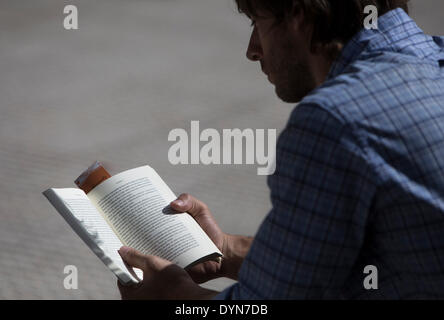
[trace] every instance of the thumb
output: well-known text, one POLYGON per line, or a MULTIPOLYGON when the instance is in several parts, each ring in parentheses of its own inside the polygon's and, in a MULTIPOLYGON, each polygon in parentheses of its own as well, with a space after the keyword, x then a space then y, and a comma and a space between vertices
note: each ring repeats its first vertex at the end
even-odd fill
POLYGON ((207 205, 190 195, 185 193, 186 194, 181 194, 176 200, 170 203, 171 207, 175 210, 181 212, 187 212, 194 218, 196 218, 203 213, 208 210, 207 205))
POLYGON ((146 271, 146 259, 145 255, 138 251, 134 249, 129 247, 123 246, 118 251, 118 252, 122 258, 129 266, 138 268, 144 271, 146 271))

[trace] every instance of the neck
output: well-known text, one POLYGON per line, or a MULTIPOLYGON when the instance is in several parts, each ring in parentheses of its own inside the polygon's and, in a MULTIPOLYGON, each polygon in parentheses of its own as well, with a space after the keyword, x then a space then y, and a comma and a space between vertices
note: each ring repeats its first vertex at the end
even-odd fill
POLYGON ((333 63, 343 48, 343 44, 335 44, 330 47, 319 50, 311 56, 311 63, 313 75, 317 86, 322 85, 326 79, 329 73, 333 63))

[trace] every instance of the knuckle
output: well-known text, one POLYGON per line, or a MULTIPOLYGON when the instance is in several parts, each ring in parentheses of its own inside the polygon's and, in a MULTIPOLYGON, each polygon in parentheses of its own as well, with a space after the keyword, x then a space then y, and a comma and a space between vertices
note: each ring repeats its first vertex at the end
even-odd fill
POLYGON ((146 271, 150 270, 150 263, 149 259, 144 259, 143 262, 143 270, 146 271))
POLYGON ((190 194, 186 193, 182 193, 178 198, 184 201, 187 201, 193 198, 192 197, 190 194))
POLYGON ((206 203, 202 202, 200 202, 201 211, 208 212, 209 210, 209 208, 206 203))
POLYGON ((135 255, 136 254, 136 250, 133 248, 129 248, 127 252, 127 256, 130 256, 131 257, 135 255))

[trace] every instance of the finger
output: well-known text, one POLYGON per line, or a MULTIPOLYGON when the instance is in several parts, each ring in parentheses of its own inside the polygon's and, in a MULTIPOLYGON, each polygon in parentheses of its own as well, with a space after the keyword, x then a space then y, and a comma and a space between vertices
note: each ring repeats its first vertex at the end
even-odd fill
POLYGON ((121 289, 135 289, 141 286, 142 282, 138 282, 138 283, 131 282, 126 284, 120 281, 122 280, 118 279, 117 282, 118 288, 121 289))
POLYGON ((127 296, 128 290, 125 285, 123 285, 118 279, 117 282, 117 286, 119 290, 122 300, 127 296))
POLYGON ((130 287, 120 282, 120 280, 117 280, 117 285, 120 292, 122 296, 122 297, 129 291, 130 287))
POLYGON ((195 218, 201 214, 206 211, 208 211, 208 207, 202 202, 190 195, 185 193, 180 195, 177 200, 174 201, 170 204, 173 209, 180 212, 187 212, 192 216, 195 218))
POLYGON ((121 295, 122 300, 129 299, 131 299, 131 296, 133 296, 134 292, 140 287, 141 283, 137 284, 132 284, 126 285, 120 282, 120 280, 117 280, 117 284, 119 291, 121 295))
POLYGON ((143 270, 144 272, 146 269, 146 256, 140 252, 132 248, 127 247, 123 245, 118 251, 122 258, 129 266, 138 268, 143 270))
POLYGON ((169 261, 164 259, 157 256, 147 255, 145 260, 146 266, 146 272, 156 272, 161 270, 170 265, 173 263, 169 261))

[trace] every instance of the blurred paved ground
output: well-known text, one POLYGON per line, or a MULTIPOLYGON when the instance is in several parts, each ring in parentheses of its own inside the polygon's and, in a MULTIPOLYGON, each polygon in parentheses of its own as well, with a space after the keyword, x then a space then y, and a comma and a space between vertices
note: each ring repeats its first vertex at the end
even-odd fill
MULTIPOLYGON (((279 102, 257 65, 248 62, 244 57, 250 29, 247 20, 236 13, 232 0, 105 0, 64 2, 53 0, 2 0, 0 8, 0 299, 119 299, 114 277, 71 230, 40 193, 48 187, 71 187, 75 177, 95 160, 103 160, 113 173, 148 163, 155 168, 176 193, 188 192, 208 203, 223 230, 230 233, 254 234, 270 206, 265 177, 256 176, 256 166, 171 166, 166 155, 171 144, 167 140, 168 132, 174 128, 189 128, 191 120, 200 120, 201 128, 271 128, 282 129, 292 107, 279 102), (67 31, 62 28, 63 6, 68 3, 77 5, 79 9, 79 31, 67 31), (63 288, 63 266, 75 264, 79 271, 79 289, 68 291, 63 288)), ((413 12, 421 26, 431 33, 444 33, 444 3, 439 0, 413 1, 413 12)), ((229 283, 221 281, 209 285, 221 289, 229 283)))

